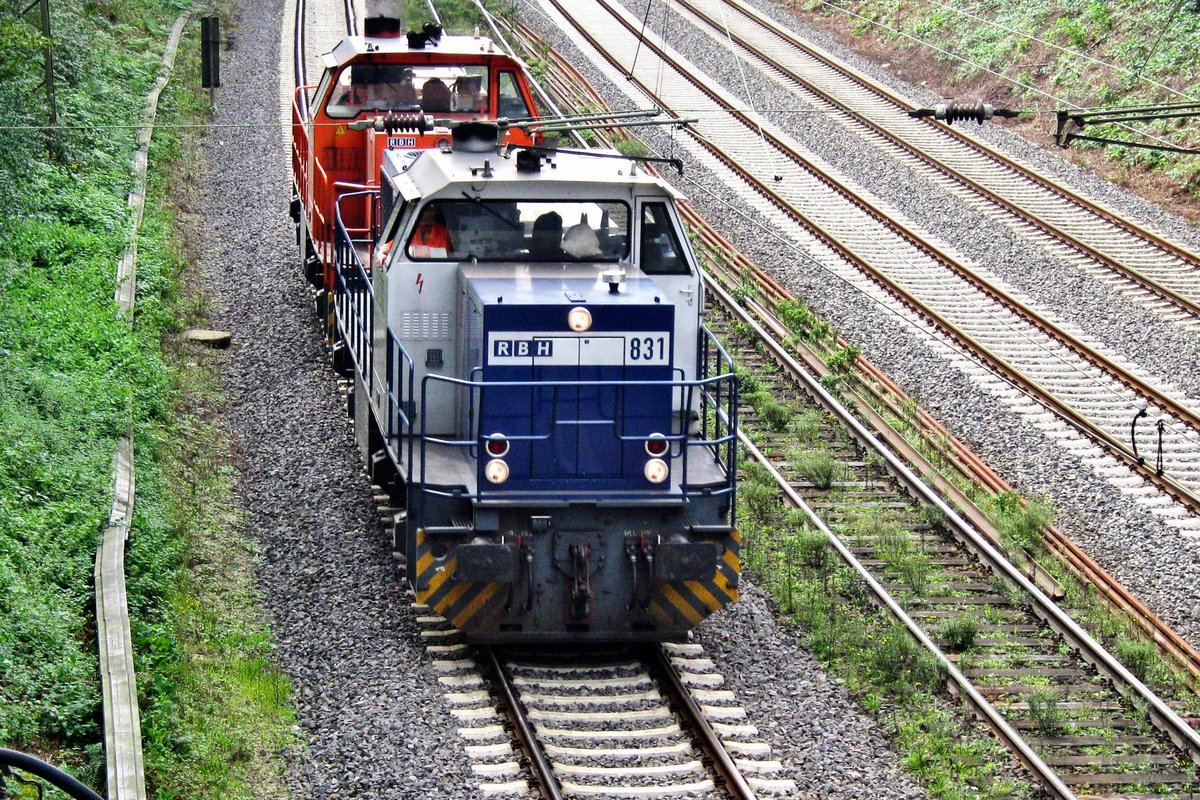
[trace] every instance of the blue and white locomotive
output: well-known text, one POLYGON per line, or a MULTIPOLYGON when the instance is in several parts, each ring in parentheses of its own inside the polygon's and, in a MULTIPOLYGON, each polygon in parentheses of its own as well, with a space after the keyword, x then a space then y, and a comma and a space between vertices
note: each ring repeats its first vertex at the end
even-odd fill
POLYGON ((523 148, 509 153, 496 148, 496 126, 473 122, 456 128, 453 142, 438 149, 385 151, 379 190, 345 194, 338 202, 336 332, 354 376, 352 407, 358 444, 376 479, 403 508, 394 531, 415 595, 479 642, 664 640, 678 637, 739 595, 739 536, 735 526, 736 387, 727 356, 702 324, 703 284, 669 186, 619 154, 523 148), (347 229, 341 211, 353 203, 364 204, 344 217, 370 220, 367 229, 347 229))

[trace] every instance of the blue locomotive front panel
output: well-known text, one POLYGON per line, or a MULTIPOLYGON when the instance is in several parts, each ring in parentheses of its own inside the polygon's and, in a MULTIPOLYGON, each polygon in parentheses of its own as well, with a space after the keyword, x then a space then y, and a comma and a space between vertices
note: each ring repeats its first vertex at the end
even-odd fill
POLYGON ((732 460, 699 427, 696 411, 706 388, 674 363, 675 310, 652 280, 639 276, 610 287, 601 279, 566 278, 540 272, 504 278, 479 265, 462 265, 460 381, 453 392, 459 418, 455 436, 430 437, 426 449, 455 447, 474 471, 473 487, 417 487, 419 522, 409 555, 410 575, 418 597, 478 641, 675 638, 736 597, 739 565, 737 534, 730 525, 733 496, 732 460))
POLYGON ((665 436, 671 429, 671 339, 674 310, 668 306, 598 306, 588 311, 593 323, 587 332, 560 331, 570 310, 584 307, 495 305, 485 311, 483 381, 488 384, 520 384, 484 389, 480 413, 480 431, 512 440, 505 491, 533 491, 549 494, 562 493, 632 491, 659 488, 646 479, 644 442, 653 435, 665 436))

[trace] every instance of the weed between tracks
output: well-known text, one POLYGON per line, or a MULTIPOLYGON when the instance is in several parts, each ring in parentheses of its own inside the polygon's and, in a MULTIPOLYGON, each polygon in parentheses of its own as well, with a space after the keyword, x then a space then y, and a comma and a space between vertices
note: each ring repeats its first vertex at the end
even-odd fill
MULTIPOLYGON (((936 798, 1004 798, 1029 796, 1031 787, 998 773, 1009 755, 975 723, 969 712, 948 702, 939 694, 944 678, 940 667, 904 629, 884 616, 871 603, 866 585, 834 553, 824 534, 812 528, 802 511, 784 509, 774 482, 758 463, 743 457, 739 499, 746 571, 775 597, 782 614, 800 624, 816 657, 859 698, 859 704, 879 722, 891 739, 904 767, 936 798)), ((821 430, 830 426, 824 413, 796 409, 775 400, 792 415, 788 430, 807 445, 801 457, 789 458, 797 475, 842 514, 839 535, 853 547, 856 541, 872 541, 877 555, 917 597, 947 580, 889 510, 868 508, 858 493, 864 488, 834 450, 847 444, 822 440, 821 430)), ((748 430, 761 425, 754 438, 769 441, 780 426, 762 418, 760 403, 752 398, 749 404, 756 412, 742 418, 748 430)), ((966 650, 975 641, 975 620, 948 620, 949 637, 966 650)), ((767 389, 762 375, 748 379, 755 393, 778 398, 783 393, 767 389)), ((772 442, 763 447, 784 454, 787 448, 772 442)), ((874 467, 863 458, 862 469, 869 477, 874 467)))
MULTIPOLYGON (((935 664, 903 629, 883 618, 868 602, 865 585, 831 553, 819 555, 825 536, 809 529, 806 518, 798 511, 783 511, 775 484, 756 463, 745 461, 740 492, 747 570, 776 597, 782 612, 804 627, 814 653, 860 697, 861 706, 878 719, 891 736, 904 766, 936 797, 1023 796, 1034 791, 1029 785, 1000 776, 998 767, 1012 758, 971 720, 968 712, 936 696, 942 679, 935 664)), ((794 419, 785 427, 763 413, 765 397, 786 408, 779 385, 770 386, 773 367, 755 373, 743 367, 752 389, 744 422, 767 453, 789 454, 789 444, 776 433, 786 429, 804 443, 804 457, 788 457, 793 472, 835 520, 831 524, 847 545, 868 548, 903 594, 916 600, 935 593, 946 598, 964 594, 929 557, 925 531, 940 528, 945 518, 935 509, 910 509, 902 516, 887 507, 871 508, 858 493, 887 476, 872 460, 835 434, 821 439, 820 427, 831 427, 822 413, 787 408, 794 419)), ((1157 688, 1193 704, 1197 698, 1180 685, 1166 686, 1169 676, 1152 644, 1136 638, 1129 623, 1108 612, 1056 562, 1052 561, 1076 617, 1104 639, 1135 674, 1146 674, 1157 688)), ((1006 546, 1044 556, 1043 535, 1053 516, 1043 501, 1026 502, 1013 492, 992 495, 958 477, 958 482, 996 522, 1006 546)), ((1002 661, 987 665, 973 651, 981 625, 1003 627, 1008 611, 982 604, 977 617, 962 615, 944 620, 936 630, 944 650, 958 654, 959 668, 1008 666, 1002 661)), ((956 475, 943 452, 951 442, 932 442, 919 431, 915 401, 879 409, 949 477, 956 475)), ((1052 692, 1033 690, 1028 713, 1043 735, 1064 732, 1069 725, 1052 692)), ((835 360, 843 366, 824 383, 849 393, 858 387, 844 356, 835 360)), ((1020 604, 1006 580, 993 578, 991 589, 1012 607, 1020 604)), ((1030 675, 1020 681, 1035 687, 1045 679, 1030 675)), ((988 638, 1003 640, 1007 634, 990 629, 988 638)), ((997 681, 996 685, 1018 684, 1016 677, 997 681)), ((833 338, 823 336, 826 354, 833 338)), ((746 334, 733 327, 734 337, 746 334)))

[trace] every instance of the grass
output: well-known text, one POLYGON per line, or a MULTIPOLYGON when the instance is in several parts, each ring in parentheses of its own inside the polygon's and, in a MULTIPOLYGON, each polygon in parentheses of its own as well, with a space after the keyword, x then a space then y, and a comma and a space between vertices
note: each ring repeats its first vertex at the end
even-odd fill
MULTIPOLYGON (((132 328, 115 313, 115 266, 124 248, 133 130, 118 127, 98 136, 92 125, 135 123, 144 105, 143 94, 154 77, 176 5, 144 0, 104 11, 109 20, 99 27, 83 2, 53 3, 60 106, 90 125, 53 132, 0 130, 0 327, 0 430, 0 647, 0 744, 33 752, 68 769, 86 783, 97 787, 101 776, 98 669, 92 611, 92 564, 101 528, 111 505, 112 454, 118 437, 133 423, 141 470, 154 427, 165 418, 171 377, 157 350, 164 320, 150 313, 132 328)), ((41 125, 45 115, 36 86, 41 72, 30 68, 41 58, 33 21, 5 16, 0 32, 0 105, 8 125, 41 125)), ((128 586, 131 608, 151 607, 159 597, 155 583, 133 580, 128 586)), ((156 290, 150 287, 145 295, 153 307, 156 290)))
MULTIPOLYGON (((764 469, 744 460, 740 488, 745 570, 777 599, 781 613, 799 624, 814 655, 860 699, 860 706, 877 719, 891 739, 907 771, 921 782, 931 796, 944 800, 963 798, 1010 798, 1031 796, 1031 786, 996 776, 996 765, 1008 761, 999 745, 965 713, 939 694, 944 677, 939 666, 902 627, 895 624, 873 606, 859 577, 837 561, 824 536, 809 529, 803 515, 796 511, 782 512, 776 491, 764 469)), ((862 539, 894 538, 896 555, 907 560, 919 555, 908 536, 885 514, 868 514, 851 525, 862 539)))
POLYGON ((830 452, 822 450, 801 452, 793 459, 793 466, 813 487, 823 490, 829 490, 843 471, 843 466, 830 452))
MULTIPOLYGON (((1040 110, 1041 118, 1070 102, 1082 107, 1105 107, 1181 101, 1171 89, 1195 97, 1200 91, 1200 66, 1194 56, 1200 44, 1200 16, 1192 12, 1192 2, 1148 6, 1111 0, 1059 0, 1038 5, 1015 0, 954 1, 936 5, 906 1, 884 4, 850 0, 834 9, 823 3, 809 3, 805 9, 825 16, 834 24, 848 26, 855 35, 870 37, 894 53, 890 61, 902 68, 906 63, 911 77, 935 87, 960 87, 961 95, 981 96, 1000 106, 1040 110), (937 53, 934 47, 959 56, 961 60, 937 53)), ((1122 168, 1117 180, 1130 181, 1145 173, 1154 173, 1181 199, 1200 196, 1200 161, 1192 157, 1117 146, 1103 147, 1104 155, 1122 168)), ((1195 147, 1200 141, 1200 125, 1169 120, 1136 126, 1180 145, 1195 147)), ((1040 141, 1049 144, 1046 126, 1032 119, 1023 126, 1040 141)), ((1122 130, 1088 127, 1088 135, 1127 137, 1122 130)), ((1098 145, 1079 143, 1071 146, 1099 153, 1098 145)))
MULTIPOLYGON (((160 481, 152 493, 139 486, 139 503, 153 512, 155 522, 138 529, 131 541, 151 545, 158 530, 176 554, 170 565, 149 556, 155 579, 170 578, 162 590, 161 607, 148 611, 142 637, 144 659, 153 665, 153 690, 145 698, 143 710, 147 779, 152 793, 165 798, 261 798, 284 794, 281 753, 295 744, 289 682, 271 661, 271 646, 253 570, 261 555, 245 534, 231 498, 237 475, 231 459, 231 440, 219 417, 224 400, 218 384, 219 364, 210 352, 168 337, 162 349, 172 376, 170 412, 155 430, 154 463, 160 481)), ((195 248, 200 221, 185 209, 199 207, 197 185, 200 139, 164 130, 150 152, 154 173, 145 228, 153 252, 170 255, 161 275, 168 288, 161 312, 175 327, 205 327, 203 298, 188 288, 187 264, 200 262, 195 248)), ((192 122, 206 117, 205 100, 186 83, 178 82, 164 94, 164 112, 192 122)), ((176 69, 195 71, 195 42, 184 41, 180 52, 187 60, 176 69)))
MULTIPOLYGON (((166 33, 181 4, 143 0, 87 5, 67 0, 54 4, 60 106, 97 125, 125 124, 98 137, 93 128, 67 128, 54 135, 54 160, 41 133, 0 131, 0 211, 0 347, 5 365, 0 381, 0 620, 0 744, 38 754, 98 789, 103 768, 91 573, 98 534, 111 504, 111 459, 117 437, 133 425, 138 499, 125 563, 150 795, 161 798, 248 798, 282 794, 278 753, 292 741, 287 682, 270 665, 270 644, 256 602, 251 566, 257 557, 238 533, 229 500, 234 473, 228 463, 228 439, 211 416, 220 398, 204 356, 164 346, 202 303, 183 291, 183 268, 196 257, 180 245, 181 214, 169 201, 195 205, 195 188, 184 177, 198 173, 196 141, 182 139, 169 123, 203 121, 202 99, 196 91, 196 24, 181 45, 175 80, 164 95, 151 156, 151 188, 139 249, 138 307, 132 326, 117 315, 113 300, 115 265, 124 249, 133 129, 158 66, 166 33)), ((0 102, 9 121, 36 123, 44 111, 30 101, 38 75, 26 75, 39 43, 21 39, 21 21, 6 20, 0 27, 0 102)))

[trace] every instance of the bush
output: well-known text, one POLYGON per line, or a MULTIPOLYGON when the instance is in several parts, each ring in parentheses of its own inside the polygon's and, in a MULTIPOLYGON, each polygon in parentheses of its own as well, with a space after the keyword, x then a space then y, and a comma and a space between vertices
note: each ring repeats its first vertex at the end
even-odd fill
POLYGON ((882 685, 901 695, 907 695, 919 688, 933 689, 941 679, 940 665, 913 639, 902 625, 894 624, 885 629, 870 651, 870 659, 872 670, 882 685))
POLYGON ((1053 520, 1053 511, 1044 500, 1035 500, 1025 503, 1017 492, 1008 491, 997 494, 993 500, 994 518, 1006 544, 1010 547, 1036 552, 1041 546, 1045 530, 1049 527, 1053 520))
POLYGON ((785 405, 779 403, 769 397, 766 401, 756 406, 756 410, 765 425, 773 431, 781 433, 787 430, 793 417, 793 410, 785 405))
POLYGON ((1113 655, 1131 672, 1141 681, 1146 682, 1159 662, 1159 658, 1157 650, 1153 643, 1139 639, 1122 638, 1117 641, 1113 648, 1113 655))
POLYGON ((861 352, 857 346, 851 345, 847 345, 834 351, 825 359, 827 365, 833 372, 844 375, 850 374, 861 352))
POLYGON ((794 462, 794 466, 806 479, 813 487, 824 490, 830 489, 841 471, 841 465, 828 451, 810 451, 800 455, 794 462))
POLYGON ((776 308, 777 315, 782 323, 795 334, 804 335, 813 319, 811 312, 799 301, 792 299, 786 299, 779 302, 776 308))
POLYGON ((829 541, 823 533, 809 529, 802 529, 788 537, 786 545, 795 564, 815 574, 822 574, 828 569, 832 560, 832 553, 829 541))
POLYGON ((939 636, 946 644, 946 648, 952 652, 963 652, 974 646, 978 631, 978 622, 972 617, 966 615, 945 620, 940 627, 939 636))
POLYGON ((1056 735, 1061 731, 1063 723, 1063 714, 1058 705, 1058 697, 1056 692, 1047 688, 1039 688, 1030 693, 1027 697, 1030 716, 1040 732, 1046 736, 1056 735))
POLYGON ((754 520, 765 522, 771 519, 781 507, 779 495, 775 487, 755 482, 743 482, 739 488, 739 499, 743 509, 754 520))
POLYGON ((905 582, 918 597, 924 596, 928 586, 928 577, 930 569, 930 563, 928 558, 923 552, 915 551, 910 553, 899 562, 899 569, 901 576, 905 582))
POLYGON ((805 443, 810 444, 814 443, 819 437, 823 422, 823 417, 821 413, 813 408, 799 414, 795 419, 792 425, 793 432, 798 439, 805 443))
POLYGON ((645 144, 640 139, 625 139, 617 142, 616 147, 617 151, 626 156, 637 158, 643 158, 648 156, 649 152, 645 144))
POLYGON ((760 382, 755 374, 746 368, 740 366, 735 368, 735 374, 737 378, 739 395, 744 402, 751 402, 748 397, 757 392, 761 391, 762 387, 760 382))

